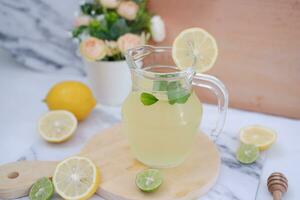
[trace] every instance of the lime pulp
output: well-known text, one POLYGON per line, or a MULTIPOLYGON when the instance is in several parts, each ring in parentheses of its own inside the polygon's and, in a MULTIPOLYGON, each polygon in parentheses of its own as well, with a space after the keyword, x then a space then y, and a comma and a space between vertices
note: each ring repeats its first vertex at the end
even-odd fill
POLYGON ((29 195, 29 199, 32 200, 50 200, 52 197, 54 193, 54 187, 50 179, 45 177, 43 177, 35 182, 30 191, 29 195))
POLYGON ((236 153, 236 157, 238 161, 244 164, 250 164, 256 161, 259 155, 259 151, 258 147, 252 144, 241 144, 241 145, 238 149, 236 153))
POLYGON ((155 190, 161 185, 163 180, 162 175, 160 171, 156 169, 148 169, 138 173, 136 177, 136 184, 138 187, 140 189, 145 192, 151 192, 155 190))

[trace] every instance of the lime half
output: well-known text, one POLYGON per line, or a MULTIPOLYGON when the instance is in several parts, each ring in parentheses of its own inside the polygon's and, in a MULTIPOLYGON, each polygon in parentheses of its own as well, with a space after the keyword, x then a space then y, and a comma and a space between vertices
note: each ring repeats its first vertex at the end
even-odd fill
POLYGON ((54 193, 54 187, 52 183, 49 178, 47 178, 45 177, 40 179, 36 182, 35 182, 30 191, 29 195, 29 199, 32 200, 50 200, 52 197, 54 193))
POLYGON ((163 180, 162 175, 160 171, 156 169, 147 169, 137 174, 136 179, 136 184, 142 191, 147 192, 151 192, 155 190, 161 185, 163 180))
POLYGON ((238 161, 244 164, 250 164, 256 161, 259 155, 259 150, 257 146, 250 144, 241 144, 241 145, 238 149, 236 153, 236 157, 238 161))

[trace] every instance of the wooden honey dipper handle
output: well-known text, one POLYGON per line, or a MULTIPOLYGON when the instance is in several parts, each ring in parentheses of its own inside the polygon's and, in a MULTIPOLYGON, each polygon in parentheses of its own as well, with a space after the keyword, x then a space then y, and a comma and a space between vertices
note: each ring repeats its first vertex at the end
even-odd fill
POLYGON ((275 190, 272 194, 273 196, 273 200, 281 200, 282 194, 282 192, 278 190, 276 192, 275 190))
POLYGON ((273 195, 273 200, 281 200, 282 194, 286 192, 287 192, 288 186, 288 181, 286 177, 281 173, 277 172, 276 172, 274 173, 273 173, 269 176, 268 181, 267 183, 269 192, 273 195))

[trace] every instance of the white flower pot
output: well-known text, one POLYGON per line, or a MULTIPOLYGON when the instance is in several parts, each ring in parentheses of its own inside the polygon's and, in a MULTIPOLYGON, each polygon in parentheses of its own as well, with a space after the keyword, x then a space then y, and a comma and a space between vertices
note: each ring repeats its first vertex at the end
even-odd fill
POLYGON ((121 105, 129 93, 131 89, 131 79, 130 70, 126 62, 127 61, 104 61, 94 62, 84 61, 85 63, 87 74, 93 90, 95 96, 98 104, 112 106, 117 106, 121 105))

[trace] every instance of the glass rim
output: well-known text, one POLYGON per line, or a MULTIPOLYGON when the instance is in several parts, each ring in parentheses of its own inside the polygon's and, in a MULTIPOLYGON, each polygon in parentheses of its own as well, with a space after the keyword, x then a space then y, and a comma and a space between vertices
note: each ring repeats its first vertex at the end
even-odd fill
MULTIPOLYGON (((152 53, 168 52, 172 53, 172 47, 170 46, 158 46, 146 45, 142 45, 127 50, 125 56, 130 69, 142 76, 155 80, 175 80, 180 78, 189 77, 193 75, 194 75, 195 71, 193 67, 188 67, 182 70, 171 72, 157 72, 147 71, 146 68, 140 68, 137 64, 137 62, 141 61, 144 57, 152 53), (171 75, 168 77, 163 77, 167 75, 171 75)), ((175 67, 177 67, 176 64, 175 67)))

